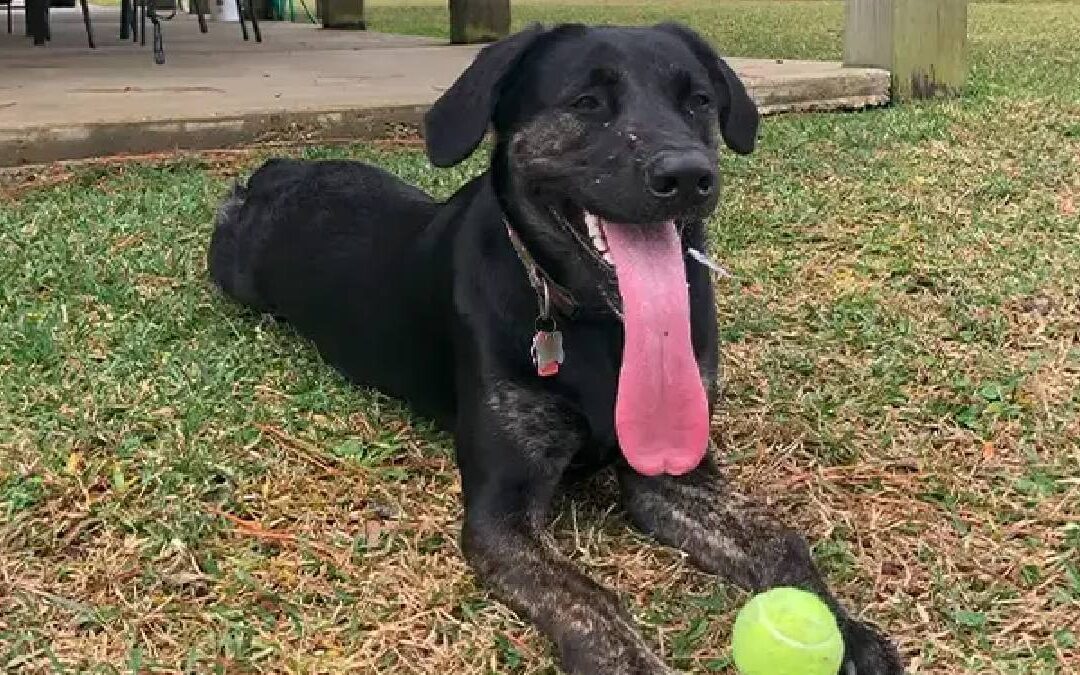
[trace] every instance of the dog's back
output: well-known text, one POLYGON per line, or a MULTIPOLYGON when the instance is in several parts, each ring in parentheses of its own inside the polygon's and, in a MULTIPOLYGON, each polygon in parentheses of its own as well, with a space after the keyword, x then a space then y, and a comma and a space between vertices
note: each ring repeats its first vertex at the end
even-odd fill
POLYGON ((228 296, 247 307, 285 320, 316 343, 323 357, 351 379, 401 397, 439 419, 446 413, 444 400, 436 358, 451 362, 440 349, 440 335, 431 335, 430 326, 448 324, 431 320, 449 301, 450 282, 439 283, 439 277, 449 275, 449 262, 426 254, 425 237, 439 237, 430 227, 441 206, 426 194, 376 167, 352 161, 309 161, 278 159, 267 161, 245 184, 238 183, 220 206, 208 255, 209 272, 215 284, 228 296), (431 288, 446 290, 446 299, 432 297, 431 288))
MULTIPOLYGON (((246 184, 238 181, 218 208, 208 256, 209 273, 217 286, 236 301, 258 311, 291 314, 288 299, 275 293, 275 279, 288 277, 301 271, 292 267, 309 259, 322 261, 342 258, 345 251, 357 254, 349 259, 356 265, 387 258, 409 244, 437 212, 438 205, 428 195, 376 167, 352 161, 310 161, 272 158, 255 171, 246 184)), ((320 265, 323 272, 333 272, 333 266, 320 265)))
POLYGON ((265 163, 252 175, 247 183, 237 181, 218 209, 208 256, 208 265, 211 277, 216 285, 232 299, 257 311, 270 311, 269 303, 260 297, 256 290, 254 261, 264 242, 281 223, 265 218, 266 207, 271 207, 276 200, 285 199, 310 176, 309 164, 298 160, 272 159, 265 163))

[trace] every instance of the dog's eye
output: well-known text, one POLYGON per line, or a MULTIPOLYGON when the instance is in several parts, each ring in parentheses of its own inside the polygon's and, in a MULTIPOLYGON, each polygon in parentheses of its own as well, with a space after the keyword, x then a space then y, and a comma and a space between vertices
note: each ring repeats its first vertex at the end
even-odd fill
POLYGON ((602 107, 602 102, 598 97, 592 94, 583 94, 574 99, 571 105, 574 109, 587 112, 596 111, 602 107))
POLYGON ((691 109, 698 109, 708 107, 712 104, 712 100, 710 96, 702 92, 695 92, 688 97, 688 104, 691 109))

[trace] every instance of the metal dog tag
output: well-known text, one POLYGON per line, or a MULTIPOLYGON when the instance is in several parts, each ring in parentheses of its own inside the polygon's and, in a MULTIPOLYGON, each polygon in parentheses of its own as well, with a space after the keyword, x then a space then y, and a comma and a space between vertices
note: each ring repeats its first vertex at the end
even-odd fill
POLYGON ((550 331, 538 330, 534 336, 530 352, 538 375, 542 377, 550 377, 557 374, 565 358, 563 347, 563 337, 561 331, 556 330, 550 331))

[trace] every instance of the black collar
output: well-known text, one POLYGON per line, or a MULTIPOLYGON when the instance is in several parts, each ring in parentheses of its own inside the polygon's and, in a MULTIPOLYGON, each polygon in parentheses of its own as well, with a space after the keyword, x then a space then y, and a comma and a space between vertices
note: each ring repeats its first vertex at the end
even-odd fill
POLYGON ((526 273, 527 278, 537 297, 538 311, 537 324, 550 325, 554 323, 552 318, 554 311, 568 319, 572 320, 587 315, 622 319, 622 312, 617 299, 613 299, 604 293, 604 302, 599 305, 587 306, 578 301, 570 290, 556 282, 549 273, 540 266, 508 219, 504 215, 503 223, 512 246, 526 273))
POLYGON ((552 308, 571 320, 578 314, 580 306, 570 291, 553 280, 549 274, 538 264, 508 220, 504 218, 503 222, 509 239, 516 254, 525 270, 527 278, 537 296, 538 310, 538 322, 552 323, 552 308))

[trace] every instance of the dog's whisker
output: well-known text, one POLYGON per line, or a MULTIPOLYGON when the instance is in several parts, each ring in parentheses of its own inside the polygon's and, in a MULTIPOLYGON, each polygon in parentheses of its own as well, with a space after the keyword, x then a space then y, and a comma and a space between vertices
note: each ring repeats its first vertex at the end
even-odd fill
POLYGON ((734 278, 734 275, 725 268, 711 259, 704 253, 692 247, 688 247, 687 252, 690 257, 697 262, 702 265, 721 276, 727 278, 734 278))

